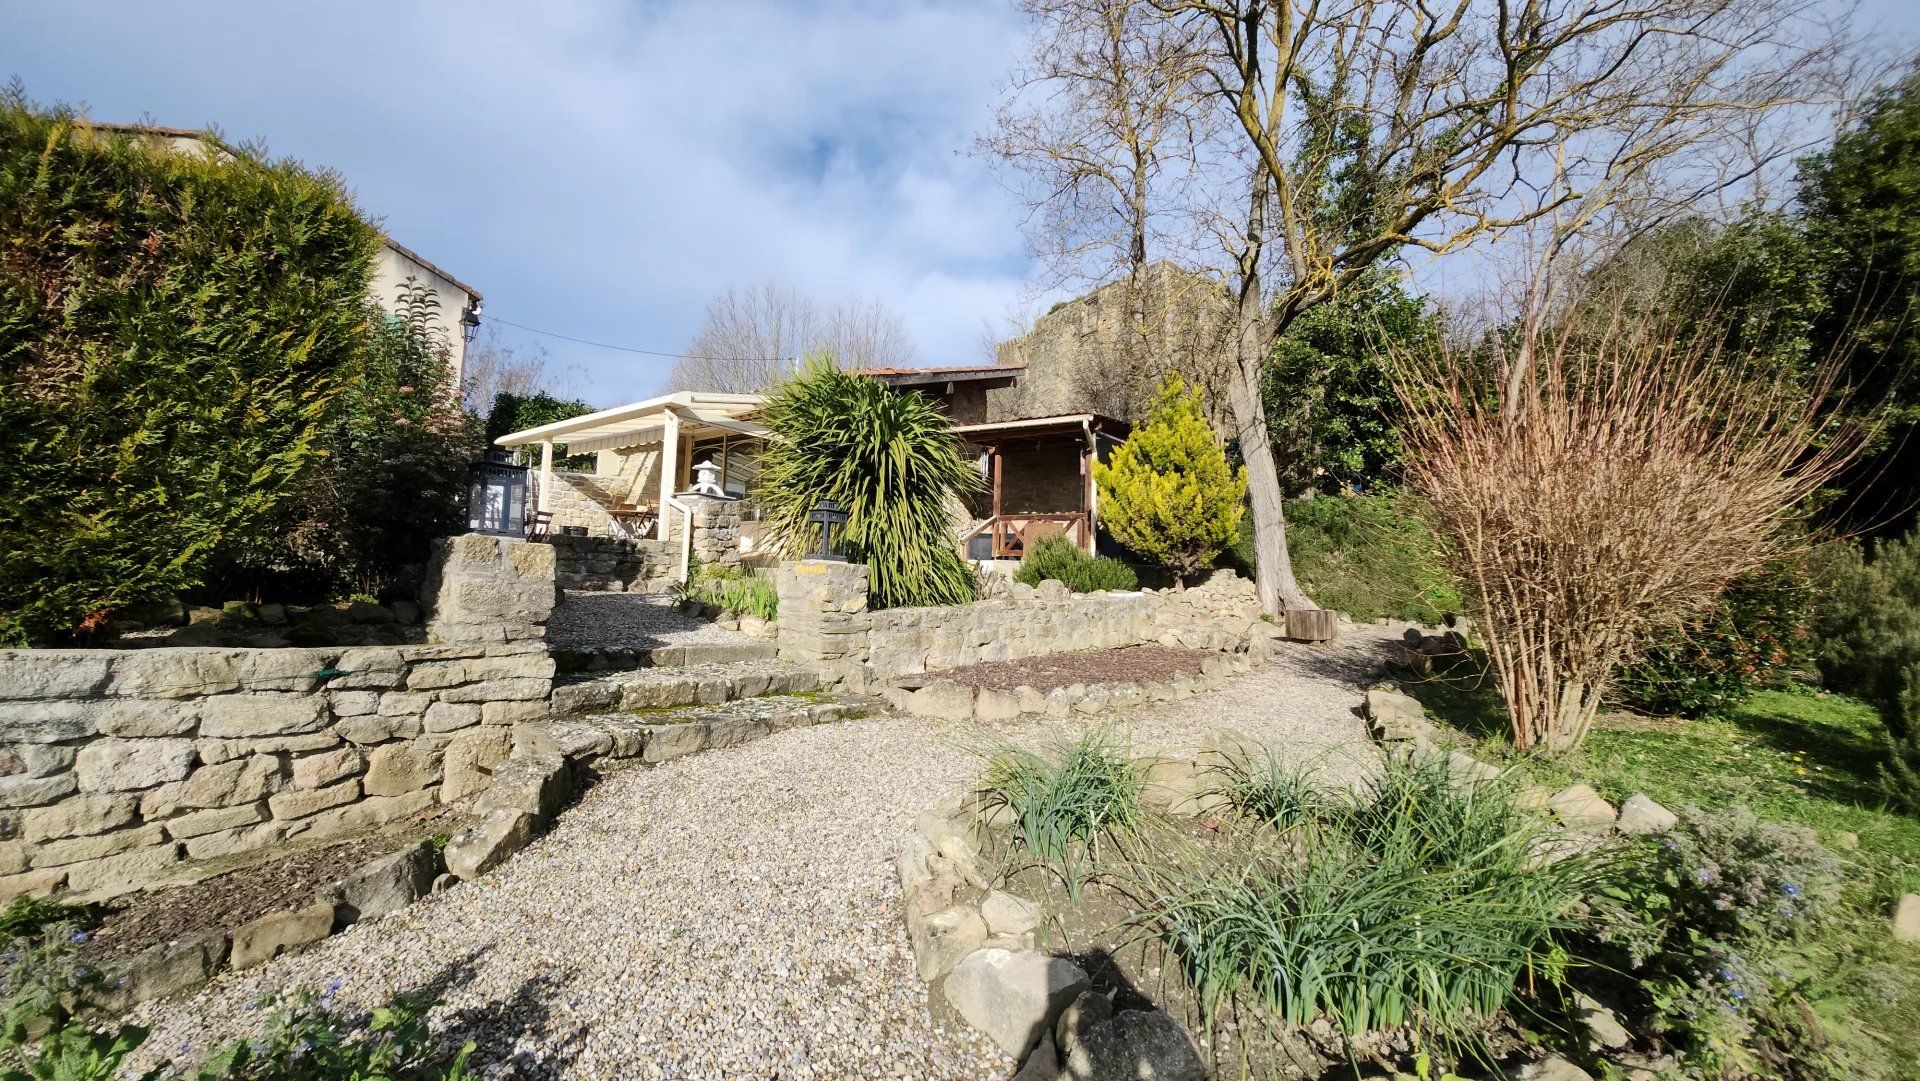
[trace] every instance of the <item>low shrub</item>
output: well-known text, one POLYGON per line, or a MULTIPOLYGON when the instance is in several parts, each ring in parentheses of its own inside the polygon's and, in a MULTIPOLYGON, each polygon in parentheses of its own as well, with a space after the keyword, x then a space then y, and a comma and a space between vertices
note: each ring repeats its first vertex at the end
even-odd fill
POLYGON ((1637 661, 1620 672, 1615 692, 1630 706, 1648 712, 1697 718, 1738 704, 1757 691, 1779 683, 1790 672, 1810 664, 1814 648, 1812 626, 1818 589, 1805 559, 1796 557, 1734 584, 1712 611, 1647 649, 1637 661))
POLYGON ((1142 767, 1105 734, 1096 730, 1087 734, 1052 759, 1025 748, 1006 746, 990 750, 982 786, 990 806, 1004 807, 1012 814, 1014 846, 1062 872, 1070 896, 1076 896, 1097 857, 1101 836, 1110 831, 1128 832, 1138 826, 1142 815, 1140 798, 1145 776, 1142 767))
POLYGON ((683 594, 687 598, 716 607, 733 616, 748 614, 765 621, 777 619, 778 603, 776 587, 772 581, 746 570, 708 565, 699 568, 683 594))
POLYGON ((1796 952, 1833 917, 1842 897, 1841 865, 1808 828, 1764 822, 1743 806, 1712 812, 1689 808, 1630 878, 1601 900, 1598 938, 1618 953, 1618 967, 1632 974, 1643 1023, 1685 1052, 1688 1063, 1710 1077, 1779 1076, 1814 1078, 1829 1076, 1822 1064, 1801 1052, 1783 1056, 1782 1049, 1823 1047, 1816 1020, 1793 999, 1799 978, 1796 952))
POLYGON ((1027 549, 1014 576, 1016 582, 1034 586, 1045 580, 1058 580, 1073 592, 1082 593, 1103 590, 1132 590, 1138 587, 1137 576, 1131 567, 1116 559, 1089 555, 1063 533, 1055 532, 1035 539, 1027 549))
POLYGON ((1261 826, 1221 845, 1170 842, 1173 852, 1147 853, 1121 871, 1143 913, 1139 918, 1178 956, 1204 1011, 1214 1015, 1238 996, 1249 996, 1281 1020, 1301 1026, 1323 1015, 1348 1034, 1412 1024, 1447 1039, 1467 1035, 1505 1005, 1526 973, 1556 973, 1563 963, 1554 936, 1580 925, 1577 902, 1610 874, 1607 860, 1582 853, 1551 861, 1539 859, 1544 827, 1538 818, 1517 810, 1504 784, 1459 785, 1442 760, 1417 763, 1395 758, 1372 787, 1349 800, 1305 797, 1290 777, 1275 785, 1248 785, 1241 790, 1282 794, 1281 800, 1250 805, 1257 818, 1308 808, 1284 835, 1261 826))

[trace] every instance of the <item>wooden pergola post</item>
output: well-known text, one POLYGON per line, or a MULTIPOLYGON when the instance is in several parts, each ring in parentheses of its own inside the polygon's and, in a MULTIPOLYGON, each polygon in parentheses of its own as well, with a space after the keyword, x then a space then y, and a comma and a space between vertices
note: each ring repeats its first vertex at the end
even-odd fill
POLYGON ((680 435, 679 416, 670 408, 665 411, 660 462, 660 476, 658 506, 656 518, 656 540, 667 540, 668 516, 670 508, 670 500, 677 477, 680 435))
POLYGON ((548 440, 541 443, 541 456, 539 482, 536 504, 536 511, 544 512, 549 509, 549 494, 552 483, 552 474, 554 441, 548 440))

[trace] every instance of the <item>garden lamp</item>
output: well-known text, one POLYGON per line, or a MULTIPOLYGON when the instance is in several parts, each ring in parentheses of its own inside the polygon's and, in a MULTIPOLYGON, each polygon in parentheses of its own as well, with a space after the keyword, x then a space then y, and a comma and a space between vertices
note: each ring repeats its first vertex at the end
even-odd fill
POLYGON ((808 521, 821 527, 821 547, 819 552, 807 558, 835 561, 845 561, 845 557, 835 551, 832 537, 835 526, 844 526, 850 516, 832 498, 822 498, 813 511, 808 513, 808 521))
POLYGON ((473 532, 512 537, 524 536, 529 472, 526 467, 514 464, 512 451, 488 449, 480 461, 470 465, 468 472, 468 529, 473 532))

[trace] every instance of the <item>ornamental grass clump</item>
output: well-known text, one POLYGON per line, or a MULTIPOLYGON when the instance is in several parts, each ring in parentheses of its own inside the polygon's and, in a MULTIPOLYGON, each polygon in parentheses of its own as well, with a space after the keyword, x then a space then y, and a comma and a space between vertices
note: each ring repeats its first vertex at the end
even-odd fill
POLYGON ((897 393, 874 379, 839 370, 827 356, 816 356, 797 374, 776 387, 762 409, 761 421, 770 431, 755 489, 772 544, 795 558, 819 549, 820 531, 808 518, 823 499, 833 499, 849 516, 834 540, 847 558, 869 567, 871 603, 877 608, 968 603, 977 597, 977 578, 959 553, 954 532, 959 507, 984 484, 948 421, 931 400, 917 392, 897 393))
POLYGON ((1005 807, 1013 817, 1012 838, 1015 848, 1060 871, 1071 896, 1076 896, 1098 858, 1102 836, 1130 833, 1142 820, 1141 795, 1144 783, 1144 768, 1106 734, 1095 730, 1051 758, 1021 747, 1005 746, 990 751, 982 785, 990 807, 1005 807))
POLYGON ((1507 1004, 1521 980, 1536 972, 1553 973, 1562 964, 1554 935, 1578 925, 1577 902, 1610 874, 1605 857, 1577 854, 1550 861, 1541 852, 1543 824, 1513 808, 1499 784, 1459 785, 1444 765, 1391 760, 1371 788, 1344 799, 1302 795, 1282 773, 1280 784, 1243 790, 1280 792, 1279 802, 1241 804, 1293 815, 1299 805, 1308 809, 1284 833, 1260 824, 1216 844, 1162 837, 1157 850, 1130 861, 1118 875, 1142 912, 1137 922, 1164 942, 1178 959, 1203 1011, 1211 1017, 1232 1003, 1252 1002, 1286 1024, 1303 1025, 1323 1016, 1348 1035, 1408 1025, 1441 1038, 1467 1038, 1507 1004))

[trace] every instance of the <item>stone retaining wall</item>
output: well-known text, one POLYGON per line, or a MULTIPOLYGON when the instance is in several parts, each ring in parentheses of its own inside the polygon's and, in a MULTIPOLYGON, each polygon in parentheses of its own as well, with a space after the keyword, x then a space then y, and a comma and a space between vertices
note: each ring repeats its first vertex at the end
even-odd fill
POLYGON ((429 645, 281 649, 197 647, 130 650, 0 650, 0 900, 24 893, 99 898, 192 876, 205 861, 227 860, 289 841, 348 833, 482 791, 494 765, 509 757, 513 724, 547 714, 554 669, 543 642, 554 593, 552 549, 493 537, 465 536, 437 542, 431 574, 429 645))
POLYGON ((562 589, 621 592, 656 593, 668 591, 673 581, 673 561, 676 549, 668 542, 648 540, 631 540, 605 536, 571 537, 555 535, 530 538, 535 542, 551 546, 556 556, 555 580, 562 589))
POLYGON ((1279 637, 1279 630, 1262 620, 1252 582, 1221 571, 1196 588, 1074 594, 1053 580, 1036 587, 1003 583, 995 596, 966 605, 868 611, 866 569, 863 565, 808 560, 782 563, 777 580, 780 605, 778 643, 780 659, 823 666, 843 678, 856 693, 883 688, 893 677, 1061 652, 1152 644, 1223 651, 1245 649, 1249 640, 1279 637))

